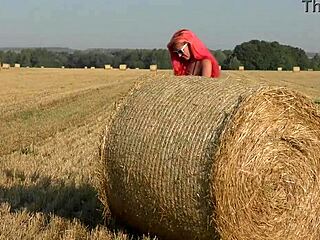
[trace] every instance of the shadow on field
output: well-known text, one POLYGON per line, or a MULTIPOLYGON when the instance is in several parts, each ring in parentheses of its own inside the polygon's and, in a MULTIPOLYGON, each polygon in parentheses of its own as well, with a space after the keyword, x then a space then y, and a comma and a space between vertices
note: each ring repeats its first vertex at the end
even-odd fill
MULTIPOLYGON (((40 177, 39 175, 27 176, 22 172, 14 172, 11 170, 5 170, 4 173, 7 178, 19 183, 11 187, 0 186, 0 203, 6 202, 10 204, 12 213, 24 209, 31 213, 36 213, 40 212, 46 215, 53 215, 68 219, 70 220, 77 219, 90 230, 101 224, 102 225, 106 224, 103 218, 103 208, 97 197, 97 193, 93 186, 86 184, 78 185, 55 180, 48 177, 40 177)), ((131 229, 126 227, 118 221, 111 219, 108 229, 112 232, 127 234, 130 239, 134 240, 139 239, 143 239, 143 236, 131 229)))
MULTIPOLYGON (((23 173, 14 173, 14 179, 20 179, 21 184, 8 188, 0 186, 0 202, 8 202, 11 206, 11 211, 13 212, 24 209, 32 213, 41 212, 45 214, 53 214, 64 218, 71 219, 75 218, 85 225, 89 228, 93 228, 99 224, 103 224, 101 206, 97 196, 96 190, 89 184, 76 185, 76 184, 65 183, 61 181, 55 181, 47 177, 42 177, 38 179, 28 179, 24 182, 31 182, 30 185, 24 184, 22 180, 26 179, 23 173)), ((9 178, 12 173, 9 169, 5 173, 9 178)))

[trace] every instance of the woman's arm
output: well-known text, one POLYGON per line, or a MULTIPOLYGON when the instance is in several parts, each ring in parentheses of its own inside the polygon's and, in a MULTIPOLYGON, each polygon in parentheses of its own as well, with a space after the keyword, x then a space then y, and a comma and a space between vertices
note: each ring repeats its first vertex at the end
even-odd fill
POLYGON ((210 60, 209 59, 205 59, 201 61, 202 68, 201 75, 201 76, 210 77, 211 77, 212 71, 212 64, 210 60))

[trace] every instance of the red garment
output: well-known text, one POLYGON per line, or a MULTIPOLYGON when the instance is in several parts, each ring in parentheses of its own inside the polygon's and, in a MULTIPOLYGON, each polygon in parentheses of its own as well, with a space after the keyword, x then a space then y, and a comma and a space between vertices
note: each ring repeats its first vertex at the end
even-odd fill
POLYGON ((188 62, 184 59, 179 57, 174 51, 174 43, 179 42, 187 42, 191 53, 191 57, 197 60, 201 60, 208 59, 212 62, 212 72, 211 77, 219 77, 220 73, 219 65, 217 61, 201 40, 191 31, 186 29, 181 29, 174 34, 167 46, 169 50, 171 56, 171 60, 175 76, 176 75, 187 75, 187 70, 188 62))

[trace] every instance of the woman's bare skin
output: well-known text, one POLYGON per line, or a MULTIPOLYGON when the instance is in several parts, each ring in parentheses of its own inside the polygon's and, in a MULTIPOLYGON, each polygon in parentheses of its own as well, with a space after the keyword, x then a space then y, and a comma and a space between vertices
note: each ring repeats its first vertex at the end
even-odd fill
POLYGON ((190 75, 200 76, 211 77, 212 67, 210 60, 208 59, 204 59, 200 61, 198 61, 195 59, 193 59, 192 52, 191 54, 190 49, 188 45, 184 47, 184 42, 177 42, 174 46, 176 50, 177 51, 181 49, 183 49, 183 53, 181 56, 184 60, 189 62, 187 69, 187 73, 190 75))

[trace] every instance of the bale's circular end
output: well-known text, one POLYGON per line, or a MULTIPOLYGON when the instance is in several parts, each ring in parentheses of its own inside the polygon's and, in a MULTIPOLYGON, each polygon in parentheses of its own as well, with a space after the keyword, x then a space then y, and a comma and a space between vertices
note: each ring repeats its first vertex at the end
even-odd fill
POLYGON ((212 197, 215 201, 216 212, 214 221, 218 227, 222 239, 319 239, 320 235, 320 122, 318 111, 311 102, 299 94, 280 88, 259 91, 254 95, 244 100, 228 124, 221 138, 220 146, 215 159, 212 176, 212 197))

